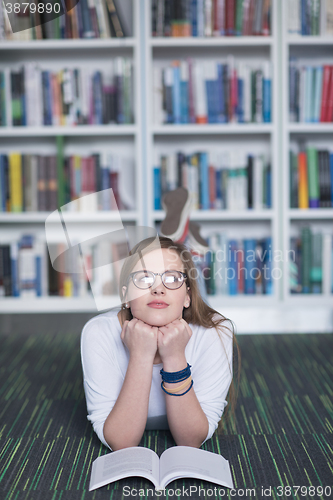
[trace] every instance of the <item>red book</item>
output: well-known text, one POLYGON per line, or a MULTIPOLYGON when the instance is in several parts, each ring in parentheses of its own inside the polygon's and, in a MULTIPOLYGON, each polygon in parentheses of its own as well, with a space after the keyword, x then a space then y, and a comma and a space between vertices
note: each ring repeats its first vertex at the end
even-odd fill
POLYGON ((226 0, 226 35, 229 36, 234 36, 235 34, 235 4, 236 0, 226 0))
POLYGON ((237 288, 238 294, 244 294, 244 290, 245 286, 244 284, 245 276, 244 252, 244 250, 239 248, 238 248, 237 253, 237 288))
POLYGON ((91 156, 87 158, 88 180, 88 190, 90 193, 94 193, 97 191, 96 186, 96 182, 95 169, 96 171, 95 164, 95 158, 91 156))
POLYGON ((216 181, 215 183, 216 178, 215 169, 214 167, 210 165, 208 169, 209 181, 209 201, 210 209, 212 209, 215 207, 216 193, 216 181))
POLYGON ((329 82, 328 99, 328 104, 327 108, 326 121, 329 122, 333 122, 333 66, 331 66, 330 69, 331 69, 330 74, 331 74, 329 82))
POLYGON ((331 77, 331 67, 328 65, 324 65, 323 72, 322 96, 321 104, 320 121, 320 122, 324 122, 328 121, 327 118, 329 90, 331 77))
POLYGON ((88 169, 88 159, 82 156, 81 161, 81 193, 79 193, 83 196, 89 193, 89 181, 88 174, 89 176, 88 169))
POLYGON ((120 198, 118 186, 118 175, 119 175, 117 171, 111 171, 110 174, 110 185, 113 191, 114 196, 117 207, 112 204, 111 209, 115 211, 118 207, 118 210, 124 209, 123 208, 120 198))
POLYGON ((255 10, 255 6, 256 0, 250 0, 249 13, 248 19, 247 30, 246 35, 249 36, 253 35, 253 23, 255 10))

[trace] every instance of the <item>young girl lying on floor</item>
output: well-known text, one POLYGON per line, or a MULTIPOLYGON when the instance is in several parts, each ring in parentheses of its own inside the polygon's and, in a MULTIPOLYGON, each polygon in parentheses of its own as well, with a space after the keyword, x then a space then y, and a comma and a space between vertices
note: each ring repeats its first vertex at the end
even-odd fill
POLYGON ((122 269, 120 277, 120 292, 122 303, 120 311, 111 311, 93 318, 84 327, 81 338, 81 355, 88 416, 100 440, 112 450, 138 445, 145 430, 169 428, 177 445, 198 447, 213 435, 227 403, 226 398, 230 386, 233 391, 232 366, 234 336, 231 322, 209 307, 201 298, 197 284, 197 272, 190 253, 185 246, 162 236, 142 241, 133 248, 122 269))

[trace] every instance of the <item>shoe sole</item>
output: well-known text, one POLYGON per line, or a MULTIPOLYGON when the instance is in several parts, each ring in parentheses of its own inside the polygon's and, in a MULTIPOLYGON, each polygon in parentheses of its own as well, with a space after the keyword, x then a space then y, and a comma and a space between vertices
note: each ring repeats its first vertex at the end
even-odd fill
POLYGON ((166 212, 166 216, 161 225, 160 231, 161 235, 168 237, 173 240, 178 241, 184 241, 188 232, 189 222, 189 215, 191 208, 191 198, 188 191, 184 188, 179 188, 174 191, 167 193, 163 199, 162 205, 166 212))

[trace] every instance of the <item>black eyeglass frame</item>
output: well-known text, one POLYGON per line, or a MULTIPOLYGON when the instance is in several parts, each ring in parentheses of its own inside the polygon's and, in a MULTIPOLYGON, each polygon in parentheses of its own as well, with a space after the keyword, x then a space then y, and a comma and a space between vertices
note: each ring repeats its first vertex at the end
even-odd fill
POLYGON ((175 290, 180 288, 185 282, 187 278, 187 277, 186 273, 176 270, 169 270, 165 271, 162 273, 155 273, 151 271, 144 270, 140 270, 129 274, 128 277, 128 282, 131 278, 133 283, 138 289, 143 290, 151 288, 154 284, 156 280, 156 276, 161 276, 161 280, 164 287, 171 290, 175 290), (152 284, 146 288, 140 288, 135 282, 133 278, 133 276, 137 274, 138 273, 143 273, 141 272, 145 272, 149 273, 154 276, 154 280, 152 284), (180 285, 176 288, 171 288, 167 286, 164 282, 163 277, 165 274, 170 272, 178 272, 183 278, 183 280, 180 285))

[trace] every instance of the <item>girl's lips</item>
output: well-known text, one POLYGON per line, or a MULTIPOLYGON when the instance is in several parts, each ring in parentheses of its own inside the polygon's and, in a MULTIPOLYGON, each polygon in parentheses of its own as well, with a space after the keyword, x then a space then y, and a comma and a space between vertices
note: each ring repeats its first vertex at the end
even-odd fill
POLYGON ((148 304, 149 307, 158 309, 162 309, 168 307, 168 306, 169 305, 164 302, 153 301, 148 304))

